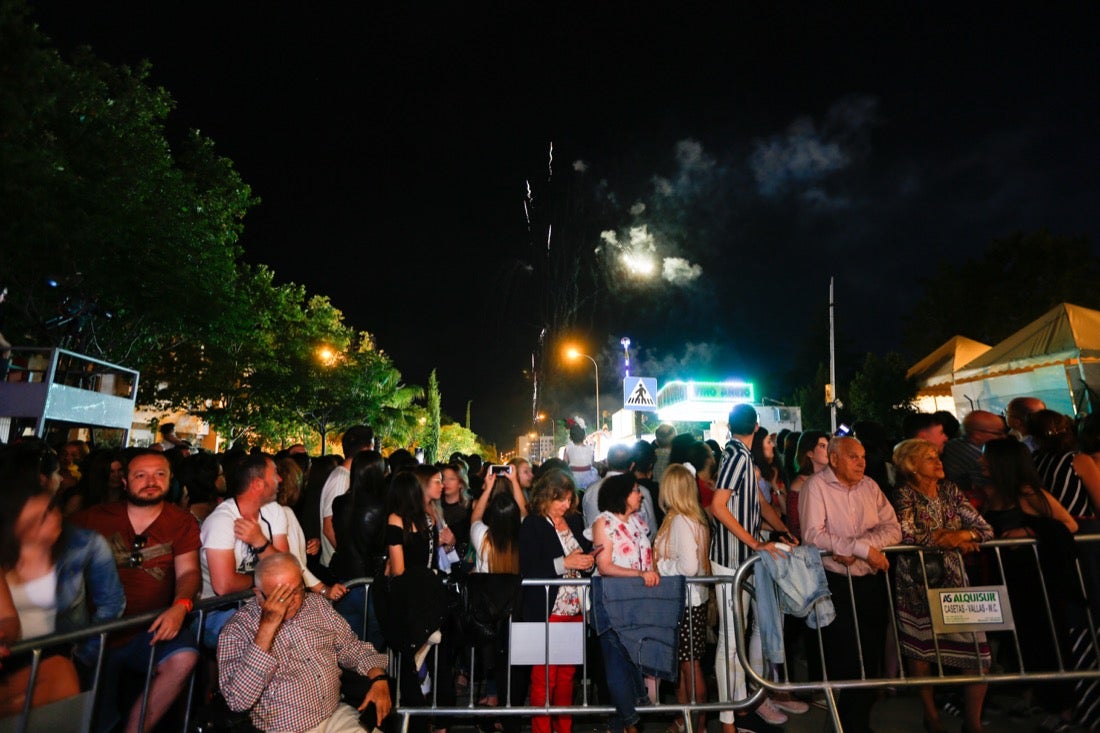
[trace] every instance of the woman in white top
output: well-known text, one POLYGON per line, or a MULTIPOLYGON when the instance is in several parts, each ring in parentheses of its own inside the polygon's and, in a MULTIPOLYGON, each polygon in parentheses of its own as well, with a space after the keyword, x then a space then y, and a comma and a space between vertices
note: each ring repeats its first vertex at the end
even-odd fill
POLYGON ((518 540, 520 523, 527 514, 526 499, 518 481, 515 468, 511 465, 509 473, 496 475, 491 486, 485 487, 474 506, 471 514, 470 541, 476 552, 475 572, 519 574, 518 540))
MULTIPOLYGON (((695 477, 689 469, 679 464, 669 464, 660 482, 659 503, 666 515, 654 542, 655 561, 660 575, 706 576, 710 574, 709 557, 709 529, 706 516, 701 506, 695 477)), ((706 643, 706 608, 710 588, 701 584, 689 584, 686 599, 688 611, 680 623, 678 653, 681 668, 677 690, 677 701, 682 704, 707 700, 706 678, 701 665, 706 643)), ((677 717, 670 730, 682 731, 685 727, 683 717, 677 717)), ((699 714, 695 730, 706 730, 705 714, 699 714)))
MULTIPOLYGON (((0 527, 4 535, 0 549, 0 569, 4 578, 0 600, 0 648, 6 652, 6 645, 17 641, 54 634, 59 610, 59 580, 58 565, 62 552, 62 517, 48 490, 29 484, 25 486, 7 486, 3 509, 0 513, 0 527)), ((78 694, 80 690, 75 668, 68 657, 47 648, 40 664, 31 705, 36 707, 78 694)), ((22 710, 29 683, 30 655, 4 661, 4 668, 0 673, 0 717, 15 715, 22 710)))
POLYGON ((569 429, 570 438, 571 442, 562 449, 562 459, 568 464, 573 475, 574 482, 578 490, 583 491, 600 477, 595 466, 595 453, 592 447, 584 443, 586 436, 584 428, 578 424, 573 424, 569 429))

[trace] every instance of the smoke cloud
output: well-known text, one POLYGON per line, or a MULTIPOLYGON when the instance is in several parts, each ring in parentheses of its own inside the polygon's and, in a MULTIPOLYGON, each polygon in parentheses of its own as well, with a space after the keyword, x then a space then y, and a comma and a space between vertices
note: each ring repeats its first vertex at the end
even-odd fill
POLYGON ((817 207, 838 208, 849 204, 843 197, 828 197, 819 185, 832 174, 847 169, 853 162, 866 154, 868 129, 877 122, 878 99, 867 96, 852 95, 842 98, 832 105, 819 126, 810 116, 801 116, 790 123, 785 132, 755 141, 748 161, 760 194, 770 197, 809 186, 802 199, 817 207))

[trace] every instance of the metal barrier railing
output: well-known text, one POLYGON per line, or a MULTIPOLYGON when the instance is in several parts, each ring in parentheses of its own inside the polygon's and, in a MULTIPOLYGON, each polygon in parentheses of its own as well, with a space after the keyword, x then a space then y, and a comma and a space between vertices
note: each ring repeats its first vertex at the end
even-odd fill
MULTIPOLYGON (((978 683, 1011 683, 1100 678, 1100 669, 1068 669, 1056 642, 1057 658, 1056 670, 1027 670, 945 675, 942 663, 937 662, 937 676, 911 677, 902 668, 898 677, 876 677, 873 670, 866 669, 860 652, 860 679, 828 679, 826 663, 822 657, 823 679, 800 682, 790 680, 790 664, 784 663, 784 680, 774 680, 753 668, 746 653, 737 655, 750 685, 745 698, 722 701, 701 699, 693 679, 688 703, 658 703, 638 710, 642 715, 675 713, 683 716, 687 733, 692 733, 696 714, 746 709, 756 706, 767 693, 824 693, 831 716, 840 731, 835 692, 845 689, 978 683)), ((492 708, 476 705, 477 658, 471 648, 468 674, 470 685, 464 704, 442 707, 438 705, 438 684, 433 689, 431 699, 426 706, 405 705, 398 693, 396 710, 406 731, 413 716, 444 716, 460 718, 491 718, 540 715, 608 715, 615 711, 611 705, 593 703, 589 697, 590 669, 587 649, 582 652, 579 705, 550 705, 549 698, 541 705, 514 704, 510 680, 501 705, 492 708)), ((106 640, 110 633, 147 627, 160 613, 152 612, 97 625, 88 629, 25 641, 11 646, 12 654, 31 653, 29 691, 34 689, 43 650, 99 636, 100 646, 90 692, 94 714, 107 647, 106 640)), ((738 650, 747 649, 743 592, 754 594, 749 581, 760 558, 754 557, 740 567, 735 575, 686 578, 687 583, 714 586, 732 583, 733 615, 733 639, 738 650)), ((1030 547, 1036 564, 1040 557, 1034 540, 995 540, 982 544, 983 552, 991 553, 1001 578, 1005 577, 1002 552, 1030 547)), ((205 600, 197 604, 200 649, 204 614, 252 598, 251 590, 234 595, 205 600)), ((588 608, 589 579, 557 579, 553 580, 523 580, 523 587, 542 587, 547 594, 556 586, 569 585, 583 588, 584 608, 588 608)), ((1089 608, 1090 589, 1078 560, 1076 573, 1087 610, 1088 638, 1094 651, 1100 650, 1095 620, 1089 608)), ((344 583, 350 590, 364 585, 362 638, 366 638, 372 578, 360 578, 344 583)), ((151 647, 143 688, 140 727, 144 729, 155 649, 151 647)), ((188 732, 194 701, 195 672, 186 684, 188 704, 179 730, 188 732)), ((1039 572, 1040 583, 1051 639, 1058 639, 1046 584, 1039 572)), ((887 547, 888 554, 917 553, 926 574, 924 557, 937 551, 913 546, 887 547)), ((21 733, 27 731, 32 696, 28 693, 17 729, 21 733)), ((1080 545, 1100 542, 1100 535, 1088 535, 1075 538, 1080 545)), ((547 672, 550 665, 550 633, 543 637, 547 672)), ((433 679, 439 680, 440 662, 437 652, 432 659, 433 679)), ((1018 634, 1011 632, 1017 656, 1022 659, 1018 634)), ((886 583, 890 609, 895 608, 890 583, 886 583)), ((399 669, 391 654, 391 674, 399 669)), ((588 629, 588 611, 584 611, 584 629, 588 629)), ((900 658, 900 645, 895 634, 894 644, 900 658)), ((689 613, 685 615, 688 624, 694 623, 689 613)), ((511 666, 508 656, 503 662, 511 666)))
MULTIPOLYGON (((908 676, 903 665, 899 665, 899 676, 875 677, 875 670, 867 671, 858 634, 855 634, 861 674, 859 679, 829 679, 823 650, 821 656, 822 679, 793 683, 789 678, 779 681, 768 678, 752 667, 744 654, 739 657, 746 675, 761 693, 806 693, 823 692, 836 729, 842 731, 834 693, 845 689, 985 684, 1100 679, 1100 666, 1089 669, 1068 669, 1063 654, 1046 580, 1042 571, 1038 545, 1035 539, 995 539, 981 544, 981 552, 992 554, 1000 583, 1007 583, 1003 552, 1031 549, 1029 554, 1037 569, 1038 587, 1035 591, 1042 598, 1049 642, 1055 653, 1057 670, 1028 670, 1025 663, 1018 630, 1013 626, 1009 632, 1020 667, 1016 672, 983 671, 980 664, 975 665, 977 673, 945 675, 937 633, 933 633, 937 672, 936 676, 916 677, 908 676)), ((755 556, 739 567, 734 579, 734 618, 738 648, 744 649, 746 644, 745 609, 742 604, 744 589, 751 596, 760 591, 748 585, 749 578, 753 577, 760 558, 755 556)), ((1087 627, 1087 639, 1095 659, 1100 657, 1100 644, 1092 606, 1098 599, 1093 597, 1079 556, 1074 561, 1076 579, 1081 595, 1081 608, 1087 627)), ((888 557, 910 552, 917 554, 926 587, 928 576, 925 556, 959 551, 942 551, 922 546, 901 545, 883 548, 888 557)), ((1093 551, 1100 550, 1100 535, 1081 535, 1074 538, 1076 543, 1093 551)), ((891 582, 885 584, 892 625, 897 628, 898 613, 891 582)), ((852 614, 859 628, 859 615, 852 590, 852 577, 849 573, 847 580, 852 614)), ((896 631, 893 635, 893 651, 902 659, 900 640, 896 631)), ((818 648, 824 650, 821 640, 822 631, 817 628, 818 648)), ((976 655, 978 648, 977 636, 973 633, 976 655)), ((789 671, 789 664, 783 663, 785 672, 789 671)))

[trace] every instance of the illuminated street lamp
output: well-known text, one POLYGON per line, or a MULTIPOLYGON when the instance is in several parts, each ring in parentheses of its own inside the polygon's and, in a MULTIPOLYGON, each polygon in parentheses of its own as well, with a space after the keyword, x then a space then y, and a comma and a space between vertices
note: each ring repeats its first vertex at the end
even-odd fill
POLYGON ((586 354, 580 352, 575 348, 570 348, 566 353, 569 359, 575 360, 580 357, 588 359, 593 365, 595 369, 595 381, 596 411, 597 417, 595 425, 595 429, 598 433, 600 429, 600 417, 601 415, 599 405, 599 377, 598 364, 594 358, 586 354))

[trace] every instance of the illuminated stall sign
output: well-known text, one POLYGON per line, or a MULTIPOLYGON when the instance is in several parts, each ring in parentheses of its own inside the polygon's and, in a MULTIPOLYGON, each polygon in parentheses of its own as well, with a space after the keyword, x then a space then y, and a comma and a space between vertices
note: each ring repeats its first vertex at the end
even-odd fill
POLYGON ((752 383, 737 381, 711 382, 672 381, 665 384, 657 393, 657 411, 660 419, 666 421, 709 421, 726 419, 733 405, 740 403, 751 403, 755 401, 754 387, 752 383))

